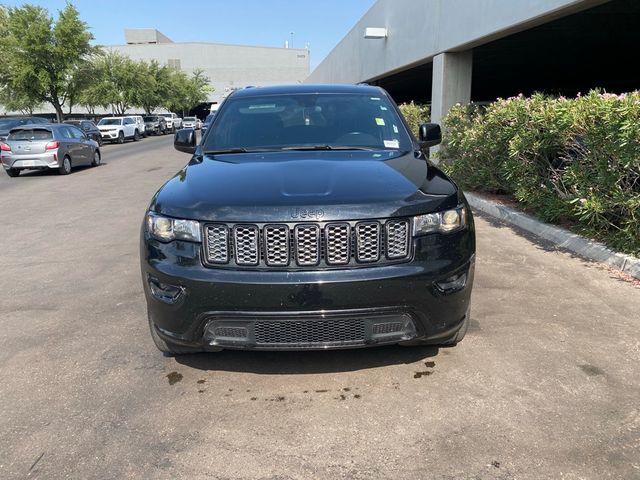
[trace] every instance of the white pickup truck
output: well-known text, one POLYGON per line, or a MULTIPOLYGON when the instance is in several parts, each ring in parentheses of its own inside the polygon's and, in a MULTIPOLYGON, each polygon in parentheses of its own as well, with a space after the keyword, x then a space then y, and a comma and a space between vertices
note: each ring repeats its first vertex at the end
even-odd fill
POLYGON ((125 142, 126 139, 132 139, 137 142, 141 137, 142 132, 140 132, 137 123, 133 117, 108 117, 100 120, 97 126, 100 131, 103 141, 117 142, 121 144, 125 142))
POLYGON ((168 131, 174 132, 182 127, 182 118, 178 117, 175 113, 161 113, 158 115, 165 117, 168 131))

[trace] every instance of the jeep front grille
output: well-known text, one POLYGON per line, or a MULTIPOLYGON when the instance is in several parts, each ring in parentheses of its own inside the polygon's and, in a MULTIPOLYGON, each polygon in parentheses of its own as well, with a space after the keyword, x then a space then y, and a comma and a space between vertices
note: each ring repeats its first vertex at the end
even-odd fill
POLYGON ((205 264, 211 266, 230 267, 307 269, 312 267, 325 268, 334 268, 342 266, 371 266, 406 261, 410 256, 411 235, 409 219, 391 219, 384 221, 367 221, 279 224, 229 224, 217 223, 204 225, 204 244, 205 264))

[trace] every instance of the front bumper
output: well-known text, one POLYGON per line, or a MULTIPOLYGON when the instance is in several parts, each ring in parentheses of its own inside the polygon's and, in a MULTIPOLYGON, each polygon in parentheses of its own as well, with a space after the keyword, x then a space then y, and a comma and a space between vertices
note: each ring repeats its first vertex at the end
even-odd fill
POLYGON ((118 129, 113 131, 101 131, 101 135, 103 140, 114 140, 118 138, 119 133, 118 129))
POLYGON ((151 323, 160 336, 172 343, 206 349, 274 349, 285 350, 359 347, 416 341, 438 343, 445 343, 460 329, 468 313, 474 274, 475 238, 472 228, 445 236, 436 234, 414 239, 413 260, 402 264, 333 270, 289 271, 259 271, 207 268, 202 265, 200 244, 177 241, 164 244, 148 237, 144 229, 141 236, 141 267, 143 284, 151 323), (443 291, 440 286, 444 279, 466 274, 466 281, 456 291, 443 291))

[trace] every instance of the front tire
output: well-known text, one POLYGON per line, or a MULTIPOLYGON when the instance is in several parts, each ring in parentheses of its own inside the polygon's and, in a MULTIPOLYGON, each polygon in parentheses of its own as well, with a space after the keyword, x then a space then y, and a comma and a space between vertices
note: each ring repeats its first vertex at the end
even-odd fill
POLYGON ((133 141, 136 142, 140 140, 140 136, 138 130, 135 130, 134 132, 133 141))
POLYGON ((58 170, 60 175, 69 175, 71 172, 72 166, 71 159, 69 156, 65 156, 58 170))
POLYGON ((91 164, 93 166, 99 166, 101 162, 101 155, 99 151, 97 150, 95 150, 93 156, 93 160, 91 164))
POLYGON ((14 178, 19 176, 20 175, 20 171, 19 169, 11 168, 9 169, 7 169, 6 172, 8 176, 14 178))
POLYGON ((124 134, 121 130, 118 135, 117 143, 119 144, 123 144, 125 143, 125 139, 124 134))
POLYGON ((187 347, 170 342, 160 337, 152 320, 148 313, 148 319, 151 336, 156 347, 166 356, 171 356, 189 354, 199 353, 203 351, 202 349, 187 347))

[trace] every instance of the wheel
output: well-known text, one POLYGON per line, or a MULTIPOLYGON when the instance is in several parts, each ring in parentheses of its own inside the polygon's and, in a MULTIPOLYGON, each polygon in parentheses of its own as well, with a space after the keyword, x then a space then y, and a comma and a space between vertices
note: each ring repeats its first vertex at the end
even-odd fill
POLYGON ((18 177, 20 174, 20 169, 10 168, 6 170, 7 175, 10 177, 18 177))
POLYGON ((140 140, 140 136, 138 131, 137 128, 134 132, 133 141, 135 142, 139 140, 140 140))
POLYGON ((124 134, 121 130, 118 135, 117 143, 120 144, 124 144, 125 140, 124 134))
POLYGON ((65 156, 63 159, 62 163, 59 168, 59 174, 63 175, 67 175, 71 173, 72 165, 71 160, 69 156, 65 156))
POLYGON ((173 356, 178 355, 199 353, 203 351, 202 349, 187 347, 169 342, 160 337, 153 323, 149 314, 148 315, 148 319, 151 336, 156 347, 166 356, 173 356))
POLYGON ((93 156, 93 160, 91 164, 93 166, 99 166, 101 162, 101 155, 99 151, 97 150, 95 150, 93 156))
POLYGON ((163 136, 167 134, 167 130, 166 127, 161 131, 161 135, 163 135, 163 136))

